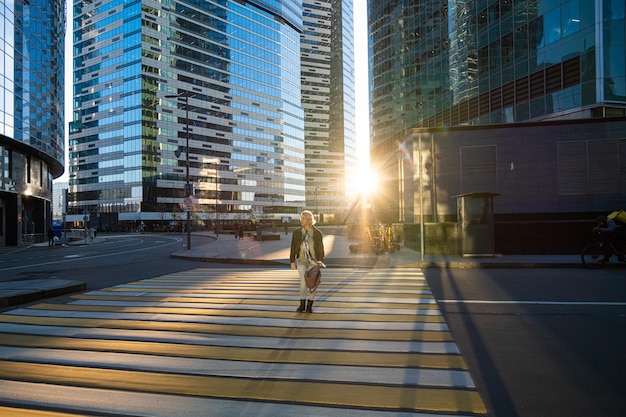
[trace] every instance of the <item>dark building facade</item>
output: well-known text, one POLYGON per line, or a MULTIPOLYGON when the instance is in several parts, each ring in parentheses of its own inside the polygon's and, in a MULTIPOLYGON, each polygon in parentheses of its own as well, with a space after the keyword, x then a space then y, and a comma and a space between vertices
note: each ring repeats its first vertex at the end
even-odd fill
MULTIPOLYGON (((609 120, 596 119, 517 124, 429 129, 415 129, 407 135, 399 163, 402 195, 399 207, 400 218, 407 223, 420 223, 442 224, 457 222, 459 196, 475 193, 493 193, 493 211, 495 223, 495 248, 498 253, 571 253, 580 250, 591 237, 590 231, 595 216, 626 208, 626 117, 609 120)), ((480 225, 480 218, 466 220, 480 225)), ((457 233, 458 228, 451 228, 451 233, 457 233)), ((462 240, 462 234, 454 237, 462 240)))
POLYGON ((594 213, 607 212, 624 206, 626 189, 621 168, 602 164, 588 174, 619 186, 598 187, 567 197, 563 182, 560 189, 536 187, 533 177, 565 181, 564 171, 551 170, 570 149, 567 144, 572 141, 590 148, 588 158, 595 160, 595 146, 609 141, 612 145, 606 152, 618 155, 624 144, 614 128, 625 114, 626 101, 625 28, 624 1, 542 0, 502 0, 438 1, 369 1, 371 126, 372 136, 372 163, 387 184, 377 198, 380 217, 386 221, 413 223, 425 218, 432 222, 445 221, 452 194, 441 188, 446 164, 466 151, 466 159, 478 137, 491 140, 492 147, 474 149, 477 160, 500 154, 513 136, 535 145, 513 147, 515 155, 508 155, 507 160, 522 159, 541 160, 529 177, 518 177, 519 170, 507 171, 528 184, 512 188, 503 187, 504 170, 488 187, 483 183, 474 190, 467 181, 452 193, 484 191, 519 195, 514 204, 501 197, 494 199, 496 223, 505 215, 534 216, 545 220, 561 218, 565 215, 582 219, 594 213), (419 172, 408 189, 401 155, 414 146, 415 130, 432 133, 423 143, 428 143, 428 149, 421 150, 421 172, 414 166, 410 172, 419 172), (429 204, 420 204, 409 210, 401 202, 414 201, 414 195, 406 196, 407 190, 415 190, 419 182, 422 195, 430 194, 429 204), (577 137, 589 120, 596 128, 586 136, 577 137), (453 135, 453 142, 446 133, 466 125, 453 135), (553 135, 540 134, 543 130, 557 132, 553 135), (556 192, 548 197, 545 193, 550 189, 556 192), (427 211, 420 216, 418 206, 427 211))
POLYGON ((30 1, 0 1, 0 245, 12 246, 34 242, 42 238, 52 223, 51 209, 52 179, 63 175, 64 157, 64 57, 65 1, 34 0, 30 1))

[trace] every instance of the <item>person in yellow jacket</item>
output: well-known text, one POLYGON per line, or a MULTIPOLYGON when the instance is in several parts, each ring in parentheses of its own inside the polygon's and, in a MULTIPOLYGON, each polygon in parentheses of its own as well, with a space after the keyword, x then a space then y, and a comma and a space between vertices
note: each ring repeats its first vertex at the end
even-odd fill
POLYGON ((613 253, 611 245, 615 248, 618 254, 618 262, 626 262, 626 259, 624 255, 624 243, 626 232, 626 226, 619 224, 616 221, 614 217, 609 217, 602 215, 596 218, 596 226, 592 229, 594 232, 598 232, 602 235, 604 255, 600 262, 608 262, 613 253))

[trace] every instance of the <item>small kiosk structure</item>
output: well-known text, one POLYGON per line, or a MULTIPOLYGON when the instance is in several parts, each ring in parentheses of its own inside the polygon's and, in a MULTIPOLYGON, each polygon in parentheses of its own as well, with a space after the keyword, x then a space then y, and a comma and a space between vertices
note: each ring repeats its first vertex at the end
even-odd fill
POLYGON ((457 226, 458 230, 459 254, 464 257, 495 257, 495 240, 493 206, 493 198, 499 195, 498 193, 484 192, 474 192, 455 196, 457 199, 457 226))

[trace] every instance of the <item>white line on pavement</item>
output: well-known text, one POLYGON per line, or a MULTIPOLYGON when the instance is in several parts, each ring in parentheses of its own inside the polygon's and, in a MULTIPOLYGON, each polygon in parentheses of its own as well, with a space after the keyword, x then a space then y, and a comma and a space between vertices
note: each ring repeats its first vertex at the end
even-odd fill
POLYGON ((570 302, 560 301, 534 301, 530 300, 524 301, 518 301, 512 300, 508 301, 490 300, 444 300, 440 299, 436 302, 443 304, 488 304, 493 305, 502 304, 513 305, 517 304, 522 305, 561 305, 568 306, 566 305, 577 306, 589 305, 602 306, 626 306, 626 302, 605 302, 583 301, 574 301, 570 302))

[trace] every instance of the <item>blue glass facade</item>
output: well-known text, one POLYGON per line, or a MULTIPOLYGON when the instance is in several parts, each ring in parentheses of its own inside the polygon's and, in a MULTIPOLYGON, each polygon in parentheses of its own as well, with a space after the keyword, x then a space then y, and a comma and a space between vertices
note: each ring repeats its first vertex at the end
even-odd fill
POLYGON ((233 221, 272 216, 296 215, 304 204, 304 125, 301 105, 299 39, 302 23, 300 2, 177 1, 108 2, 77 1, 74 8, 74 113, 70 136, 69 212, 78 215, 86 210, 90 213, 117 213, 118 220, 176 220, 184 200, 187 171, 193 187, 193 210, 197 222, 206 225, 213 221, 233 221))
POLYGON ((370 34, 370 87, 372 103, 372 128, 375 143, 404 132, 413 127, 430 127, 508 123, 559 117, 582 118, 624 114, 626 99, 624 28, 624 2, 595 0, 467 0, 439 1, 424 2, 412 1, 388 2, 368 1, 370 34))
POLYGON ((42 237, 51 223, 50 203, 52 190, 52 179, 63 174, 64 156, 64 58, 65 1, 34 0, 30 1, 0 1, 0 245, 16 245, 42 237))

